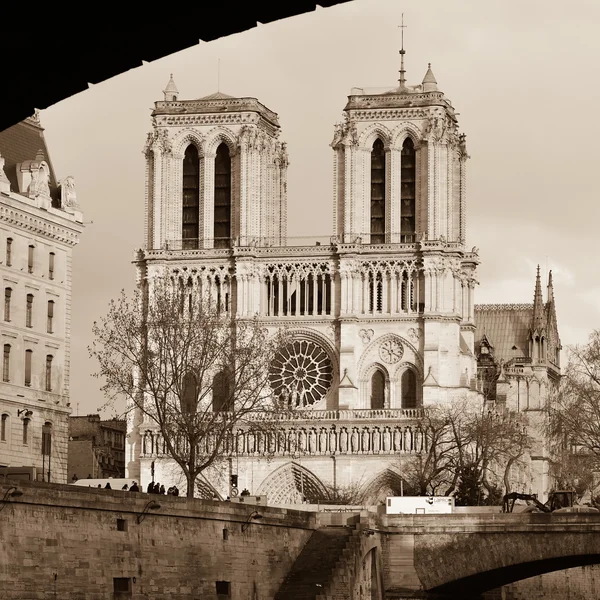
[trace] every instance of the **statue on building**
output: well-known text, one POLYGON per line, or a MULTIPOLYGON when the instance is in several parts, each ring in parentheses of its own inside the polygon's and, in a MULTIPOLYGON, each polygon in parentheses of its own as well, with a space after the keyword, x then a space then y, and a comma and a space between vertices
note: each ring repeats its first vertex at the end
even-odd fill
POLYGON ((77 203, 74 176, 68 176, 60 181, 59 184, 61 194, 60 198, 61 204, 61 208, 66 208, 79 209, 79 205, 77 203))

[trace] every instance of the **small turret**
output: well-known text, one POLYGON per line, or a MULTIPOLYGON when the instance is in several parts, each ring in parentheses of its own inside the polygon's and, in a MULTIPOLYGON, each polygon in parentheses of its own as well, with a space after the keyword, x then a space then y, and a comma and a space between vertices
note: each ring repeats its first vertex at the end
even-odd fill
POLYGON ((435 78, 431 69, 431 63, 428 64, 428 69, 426 73, 422 82, 423 91, 426 92, 438 91, 437 82, 435 78))
POLYGON ((176 86, 173 78, 173 74, 171 74, 170 79, 166 87, 163 91, 165 101, 176 101, 178 98, 178 90, 176 86))

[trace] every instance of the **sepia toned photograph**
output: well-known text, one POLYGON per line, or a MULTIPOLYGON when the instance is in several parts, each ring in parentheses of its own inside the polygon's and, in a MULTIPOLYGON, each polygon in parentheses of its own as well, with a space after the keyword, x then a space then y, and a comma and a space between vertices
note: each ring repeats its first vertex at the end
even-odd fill
POLYGON ((291 600, 596 600, 600 597, 600 281, 595 174, 600 164, 597 65, 600 49, 600 4, 587 0, 571 2, 342 0, 319 3, 201 7, 148 22, 104 17, 41 33, 37 41, 12 31, 1 40, 6 98, 0 111, 0 272, 5 294, 0 320, 3 356, 0 387, 0 600, 72 599, 291 600))

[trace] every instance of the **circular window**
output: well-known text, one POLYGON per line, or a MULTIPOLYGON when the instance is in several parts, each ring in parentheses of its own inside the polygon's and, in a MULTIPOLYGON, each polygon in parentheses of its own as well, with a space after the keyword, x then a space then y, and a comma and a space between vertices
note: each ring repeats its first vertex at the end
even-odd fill
POLYGON ((314 404, 326 395, 331 386, 333 378, 333 366, 325 350, 315 342, 304 339, 299 339, 289 344, 281 350, 271 364, 269 375, 270 385, 276 396, 294 406, 306 406, 314 404))

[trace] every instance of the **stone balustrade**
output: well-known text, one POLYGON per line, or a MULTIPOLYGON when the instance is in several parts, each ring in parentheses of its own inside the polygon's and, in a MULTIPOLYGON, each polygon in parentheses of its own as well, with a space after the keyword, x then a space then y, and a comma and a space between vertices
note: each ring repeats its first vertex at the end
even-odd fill
MULTIPOLYGON (((222 453, 231 456, 254 456, 258 457, 287 456, 294 457, 315 455, 381 455, 403 453, 418 453, 427 448, 426 435, 416 419, 412 422, 399 423, 392 421, 385 423, 348 421, 343 424, 321 422, 318 426, 296 420, 293 425, 280 425, 272 423, 263 428, 237 427, 222 442, 222 453)), ((161 434, 156 428, 149 425, 145 431, 142 426, 141 456, 146 458, 163 456, 168 454, 166 442, 161 434)), ((214 450, 215 438, 209 434, 199 445, 198 451, 201 455, 210 453, 214 450)), ((186 442, 182 439, 179 443, 183 445, 180 449, 184 449, 186 442)), ((336 413, 341 411, 322 411, 336 413)), ((383 411, 363 411, 367 412, 385 412, 383 411)), ((346 411, 354 413, 359 411, 346 411)))

